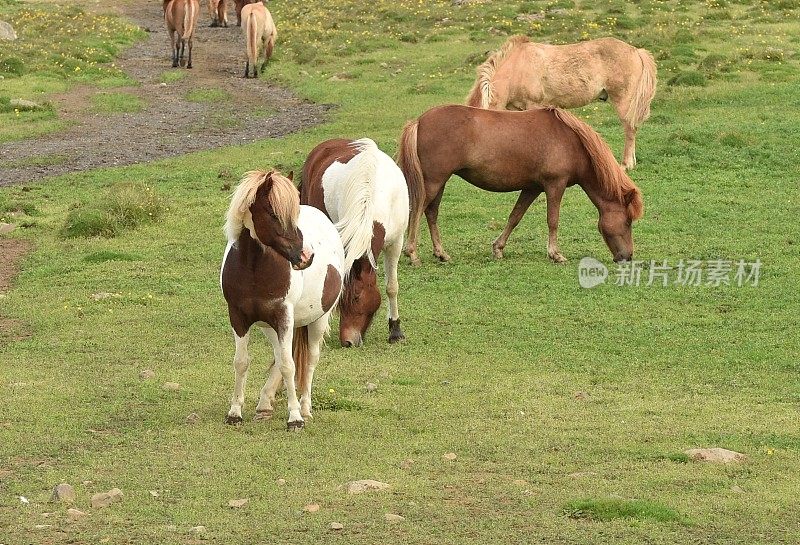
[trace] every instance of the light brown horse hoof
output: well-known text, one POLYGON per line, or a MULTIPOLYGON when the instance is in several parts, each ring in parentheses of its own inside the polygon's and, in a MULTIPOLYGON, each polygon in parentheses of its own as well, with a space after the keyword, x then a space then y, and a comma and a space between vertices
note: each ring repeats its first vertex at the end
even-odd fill
POLYGON ((302 420, 299 420, 295 421, 291 421, 287 423, 287 431, 300 431, 304 428, 305 422, 302 420))
POLYGON ((273 410, 264 410, 262 411, 256 411, 255 416, 254 414, 253 421, 256 422, 270 420, 273 415, 273 410))

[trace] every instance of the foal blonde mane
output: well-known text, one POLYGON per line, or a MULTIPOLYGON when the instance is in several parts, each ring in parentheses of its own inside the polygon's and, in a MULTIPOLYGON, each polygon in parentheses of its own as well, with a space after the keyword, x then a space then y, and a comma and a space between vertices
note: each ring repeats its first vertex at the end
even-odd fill
POLYGON ((226 217, 224 231, 229 242, 235 242, 239 237, 244 226, 245 219, 250 212, 250 208, 255 201, 258 189, 271 179, 272 185, 268 194, 269 203, 283 230, 295 228, 300 209, 299 194, 291 180, 274 170, 268 171, 255 170, 246 173, 234 191, 226 217))
POLYGON ((517 35, 510 38, 502 45, 500 49, 491 54, 486 61, 476 68, 477 77, 474 85, 466 99, 466 104, 475 107, 488 108, 491 102, 494 91, 492 79, 498 67, 508 56, 514 48, 522 44, 529 43, 530 39, 526 36, 522 35, 517 35))
POLYGON ((601 191, 607 198, 623 204, 626 208, 628 217, 631 221, 641 218, 644 212, 641 192, 625 171, 621 168, 608 144, 590 126, 568 111, 557 108, 547 108, 553 111, 556 117, 576 133, 586 151, 590 156, 601 191))

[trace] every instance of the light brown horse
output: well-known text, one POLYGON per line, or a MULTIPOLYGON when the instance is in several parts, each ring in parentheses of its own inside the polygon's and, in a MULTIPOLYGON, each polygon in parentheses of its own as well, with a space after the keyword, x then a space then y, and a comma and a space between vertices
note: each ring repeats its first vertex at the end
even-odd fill
POLYGON ((264 61, 261 66, 261 71, 271 57, 277 35, 277 31, 272 16, 261 2, 247 5, 242 8, 241 15, 244 21, 243 29, 246 40, 247 61, 244 77, 249 77, 249 67, 253 67, 253 77, 258 77, 258 62, 260 51, 264 52, 264 61))
POLYGON ((212 21, 210 25, 212 27, 228 27, 227 12, 227 0, 208 0, 208 8, 212 21))
POLYGON ((192 57, 193 37, 200 11, 199 0, 164 0, 163 5, 165 22, 170 35, 172 62, 172 67, 185 66, 190 69, 192 68, 192 57), (188 64, 184 58, 184 52, 188 42, 188 64))
POLYGON ((443 261, 450 259, 443 247, 437 223, 438 211, 447 181, 453 173, 483 190, 499 192, 522 191, 501 235, 493 242, 493 254, 500 259, 509 236, 533 201, 543 192, 547 195, 548 255, 555 262, 566 262, 557 245, 557 229, 561 199, 566 188, 575 184, 580 185, 599 211, 599 229, 615 261, 628 260, 633 256, 632 222, 643 215, 643 204, 640 191, 616 161, 609 147, 592 128, 565 110, 541 109, 519 112, 497 111, 453 105, 433 108, 405 126, 400 138, 397 159, 409 185, 410 203, 409 235, 406 251, 414 264, 420 264, 417 249, 419 225, 423 210, 426 215, 436 257, 443 261))
POLYGON ((603 38, 567 45, 553 45, 530 42, 526 36, 514 36, 477 68, 478 76, 465 104, 471 106, 493 109, 526 110, 539 107, 573 108, 583 106, 595 100, 611 100, 624 127, 625 141, 622 164, 628 170, 636 166, 635 139, 637 130, 650 114, 650 105, 656 90, 656 67, 652 56, 646 49, 638 49, 616 38, 603 38))
POLYGON ((234 0, 234 5, 237 18, 237 26, 241 26, 242 18, 242 10, 244 6, 253 3, 260 3, 262 0, 234 0))

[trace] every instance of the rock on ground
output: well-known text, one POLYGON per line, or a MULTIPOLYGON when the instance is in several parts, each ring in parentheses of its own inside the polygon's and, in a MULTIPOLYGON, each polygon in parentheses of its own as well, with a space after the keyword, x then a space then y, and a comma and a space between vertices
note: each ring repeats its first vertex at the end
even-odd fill
POLYGON ((16 226, 13 224, 8 223, 0 222, 0 235, 4 235, 9 233, 15 230, 16 226))
POLYGON ((173 382, 165 382, 162 387, 164 390, 171 391, 179 391, 180 389, 180 384, 173 382))
POLYGON ((343 529, 343 525, 341 523, 337 522, 331 522, 329 526, 329 529, 333 531, 339 531, 343 529))
POLYGON ((115 487, 108 491, 109 496, 112 498, 112 502, 116 503, 117 502, 122 501, 122 500, 124 496, 123 492, 118 488, 115 487))
POLYGON ((228 501, 228 506, 232 508, 237 508, 237 509, 242 507, 249 503, 249 499, 233 499, 228 501))
POLYGON ((67 515, 69 520, 72 521, 78 520, 86 515, 86 513, 77 509, 71 508, 67 510, 67 515))
POLYGON ((384 515, 384 519, 388 522, 401 522, 405 520, 405 517, 395 514, 391 513, 387 513, 384 515))
POLYGON ((390 488, 389 484, 374 480, 367 479, 365 480, 358 480, 349 482, 344 485, 349 494, 357 494, 373 490, 384 490, 390 488))
POLYGON ((691 460, 716 463, 742 462, 747 458, 744 454, 718 447, 713 448, 701 448, 689 449, 684 452, 691 460))
POLYGON ((312 503, 304 506, 303 510, 306 512, 311 513, 315 513, 319 511, 320 509, 320 505, 318 504, 312 503))
POLYGON ((109 494, 105 492, 101 492, 93 495, 90 500, 90 503, 93 508, 102 508, 110 506, 113 502, 112 498, 109 494))
POLYGON ((66 483, 62 483, 54 487, 51 499, 51 501, 58 502, 73 503, 76 499, 76 493, 74 489, 70 484, 66 483))
POLYGON ((454 461, 457 459, 457 455, 455 453, 449 452, 451 453, 446 453, 442 456, 443 460, 448 461, 454 461))
POLYGON ((41 109, 41 105, 35 102, 25 99, 17 98, 15 99, 11 99, 9 103, 11 107, 24 111, 41 109))
POLYGON ((150 379, 155 377, 155 373, 153 370, 147 369, 146 370, 142 370, 139 374, 140 379, 145 380, 150 379))
POLYGON ((197 413, 193 412, 186 417, 186 423, 189 424, 195 424, 199 422, 200 421, 200 417, 197 413))
POLYGON ((4 21, 0 21, 0 40, 13 41, 17 39, 17 35, 13 27, 8 23, 4 21))

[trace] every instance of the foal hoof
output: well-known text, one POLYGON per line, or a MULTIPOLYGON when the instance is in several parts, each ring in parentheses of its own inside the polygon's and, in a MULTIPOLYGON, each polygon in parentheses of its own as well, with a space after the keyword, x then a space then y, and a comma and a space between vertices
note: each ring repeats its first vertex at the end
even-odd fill
POLYGON ((435 252, 434 255, 439 261, 443 263, 448 262, 452 259, 451 258, 446 252, 442 252, 437 254, 435 252))
POLYGON ((402 331, 400 325, 400 320, 399 318, 396 320, 389 320, 389 334, 388 343, 395 343, 405 339, 405 336, 402 331))
POLYGON ((567 263, 567 259, 560 253, 556 253, 554 254, 549 254, 549 257, 554 263, 559 264, 563 264, 567 263))
POLYGON ((494 258, 498 259, 502 259, 504 256, 503 250, 504 249, 493 246, 492 251, 494 258))
POLYGON ((256 411, 255 416, 254 414, 253 421, 256 422, 270 420, 273 415, 273 410, 265 410, 263 411, 256 411))
POLYGON ((243 417, 236 415, 227 415, 225 421, 226 424, 231 425, 241 425, 243 421, 243 417))
POLYGON ((291 421, 287 423, 287 431, 300 431, 304 428, 305 422, 302 420, 298 420, 294 421, 291 421))

